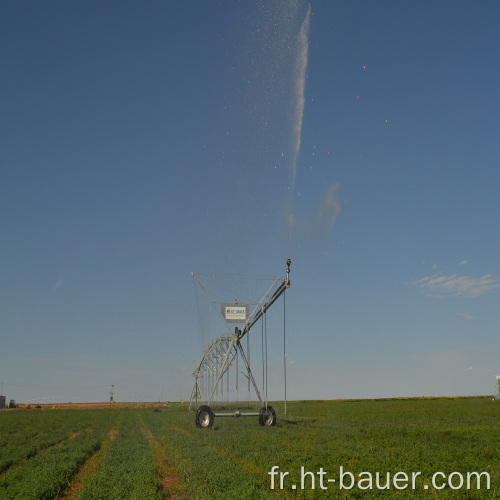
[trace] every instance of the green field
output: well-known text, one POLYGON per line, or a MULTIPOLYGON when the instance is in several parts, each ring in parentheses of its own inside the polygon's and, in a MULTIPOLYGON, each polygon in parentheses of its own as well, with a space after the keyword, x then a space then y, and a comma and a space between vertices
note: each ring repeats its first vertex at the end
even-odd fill
POLYGON ((212 429, 196 429, 193 412, 189 412, 186 405, 152 408, 65 409, 17 410, 0 412, 0 499, 62 499, 263 498, 500 498, 500 403, 485 398, 423 399, 288 402, 288 420, 283 419, 283 403, 274 403, 279 418, 275 427, 260 427, 256 418, 216 418, 212 429), (276 465, 273 491, 270 470, 276 465), (283 473, 283 489, 280 489, 280 473, 283 473), (479 477, 471 472, 486 473, 479 477))

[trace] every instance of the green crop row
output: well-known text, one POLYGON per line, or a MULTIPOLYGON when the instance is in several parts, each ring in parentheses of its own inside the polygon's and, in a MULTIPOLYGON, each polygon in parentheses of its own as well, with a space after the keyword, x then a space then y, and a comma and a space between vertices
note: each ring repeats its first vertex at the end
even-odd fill
POLYGON ((38 499, 65 498, 67 485, 81 482, 82 486, 71 490, 71 497, 78 500, 101 499, 191 498, 195 499, 322 498, 497 499, 500 494, 500 403, 483 398, 398 400, 289 402, 285 420, 283 403, 274 404, 279 419, 275 427, 260 427, 256 417, 238 418, 216 418, 212 429, 200 429, 195 426, 194 413, 183 407, 47 412, 43 418, 27 412, 22 417, 29 426, 25 437, 13 420, 12 432, 2 433, 5 449, 10 449, 13 435, 21 444, 51 434, 50 429, 65 437, 56 444, 39 448, 35 455, 19 459, 0 476, 0 498, 38 499), (321 470, 338 481, 340 467, 350 472, 357 481, 369 473, 374 477, 379 473, 385 483, 386 474, 419 472, 416 488, 361 489, 357 487, 341 490, 337 484, 328 484, 328 492, 321 489, 317 472, 321 470), (448 473, 488 472, 490 479, 490 489, 483 483, 481 489, 432 489, 430 479, 438 471, 448 473), (279 473, 275 479, 275 491, 270 490, 271 478, 269 473, 276 465, 284 474, 284 490, 279 490, 279 473), (304 489, 300 489, 302 471, 309 472, 304 489), (312 475, 316 485, 312 489, 312 475))
POLYGON ((59 428, 65 428, 69 426, 76 425, 83 420, 96 418, 92 414, 86 411, 49 411, 31 410, 29 411, 21 410, 15 411, 6 411, 0 412, 0 448, 11 441, 17 441, 30 438, 40 433, 51 432, 59 428))
POLYGON ((95 413, 87 412, 68 411, 64 413, 58 412, 10 412, 0 415, 0 429, 2 436, 0 447, 0 474, 10 467, 24 459, 31 458, 41 451, 63 441, 78 432, 83 428, 91 426, 96 418, 95 413))
POLYGON ((41 450, 35 455, 26 459, 3 474, 0 479, 0 499, 6 498, 31 499, 52 499, 62 490, 84 461, 98 449, 101 442, 117 415, 110 412, 104 412, 100 414, 80 412, 68 412, 67 416, 69 421, 65 428, 66 438, 55 445, 41 450))
MULTIPOLYGON (((144 416, 144 420, 172 458, 179 478, 192 498, 275 498, 278 491, 270 492, 270 472, 273 466, 279 466, 279 471, 288 472, 282 493, 289 498, 316 498, 325 494, 319 487, 317 474, 314 491, 310 481, 304 490, 300 489, 301 469, 315 473, 321 469, 338 480, 340 465, 358 478, 361 472, 380 473, 381 477, 401 471, 410 475, 419 472, 416 488, 361 491, 356 488, 341 491, 330 484, 328 498, 477 498, 498 498, 500 489, 500 455, 498 450, 500 406, 483 397, 462 399, 422 399, 371 401, 296 402, 288 403, 288 420, 279 419, 275 428, 259 427, 256 418, 216 418, 212 429, 197 429, 194 424, 194 414, 180 411, 144 416), (446 474, 488 471, 491 479, 490 488, 454 490, 447 486, 440 491, 430 488, 430 476, 439 471, 446 474)), ((283 405, 276 404, 278 416, 283 415, 283 405)))
MULTIPOLYGON (((276 498, 275 494, 269 490, 266 471, 261 468, 259 459, 249 460, 247 454, 239 455, 234 454, 238 439, 245 443, 253 433, 260 435, 262 444, 277 429, 260 427, 257 417, 240 419, 236 421, 232 419, 220 419, 220 427, 216 425, 215 429, 203 430, 194 427, 194 413, 182 409, 172 411, 152 412, 142 414, 142 419, 156 439, 163 447, 165 455, 175 466, 175 471, 187 494, 191 498, 239 498, 243 499, 276 498), (223 444, 214 438, 225 434, 230 439, 223 444)), ((264 445, 260 452, 267 453, 264 445)))
POLYGON ((161 499, 157 468, 152 451, 144 434, 138 414, 141 410, 122 410, 125 412, 117 435, 110 447, 99 469, 90 480, 83 487, 79 496, 79 500, 104 499, 115 500, 132 499, 161 499))

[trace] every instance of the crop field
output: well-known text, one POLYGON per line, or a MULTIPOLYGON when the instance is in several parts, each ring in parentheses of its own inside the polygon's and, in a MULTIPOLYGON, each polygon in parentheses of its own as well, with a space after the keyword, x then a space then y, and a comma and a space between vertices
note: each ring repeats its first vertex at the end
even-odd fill
POLYGON ((283 403, 274 403, 278 416, 276 427, 260 427, 256 417, 238 418, 215 418, 212 429, 197 429, 193 412, 189 412, 186 405, 134 408, 12 410, 0 412, 0 499, 105 499, 306 498, 455 498, 499 499, 500 492, 500 403, 484 398, 426 399, 408 399, 288 402, 288 420, 283 419, 283 403))

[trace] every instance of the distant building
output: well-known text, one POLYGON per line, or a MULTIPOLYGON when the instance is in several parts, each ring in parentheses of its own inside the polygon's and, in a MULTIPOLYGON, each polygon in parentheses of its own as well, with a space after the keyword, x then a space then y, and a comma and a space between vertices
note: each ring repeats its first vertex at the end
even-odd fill
POLYGON ((5 407, 6 400, 6 396, 0 396, 0 409, 4 409, 5 407))

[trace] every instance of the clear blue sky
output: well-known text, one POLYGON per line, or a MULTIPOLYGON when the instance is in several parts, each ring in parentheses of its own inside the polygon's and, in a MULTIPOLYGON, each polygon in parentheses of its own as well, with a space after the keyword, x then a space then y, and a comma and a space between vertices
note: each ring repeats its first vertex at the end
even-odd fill
MULTIPOLYGON (((207 342, 224 332, 194 285, 190 272, 282 276, 288 255, 292 258, 291 288, 287 293, 288 397, 300 399, 492 394, 500 367, 500 220, 500 127, 499 2, 310 1, 309 29, 300 33, 308 14, 308 2, 223 2, 4 2, 0 8, 0 334, 2 358, 0 376, 6 397, 24 401, 37 398, 106 400, 112 383, 118 400, 189 399, 193 382, 191 374, 207 342), (290 247, 290 214, 294 220, 290 247)), ((270 342, 275 397, 281 397, 282 306, 277 305, 270 342)))

